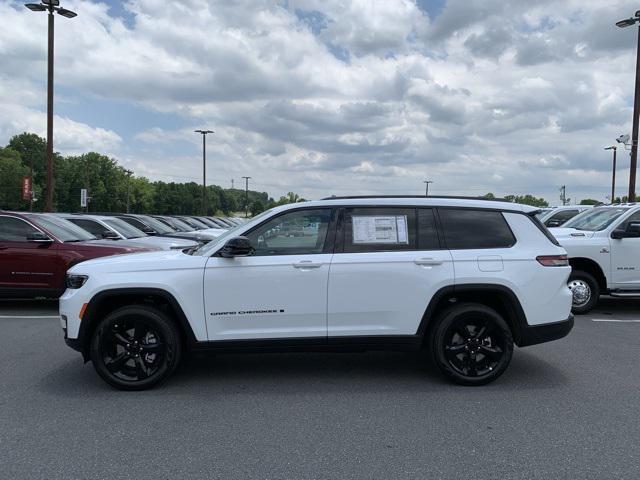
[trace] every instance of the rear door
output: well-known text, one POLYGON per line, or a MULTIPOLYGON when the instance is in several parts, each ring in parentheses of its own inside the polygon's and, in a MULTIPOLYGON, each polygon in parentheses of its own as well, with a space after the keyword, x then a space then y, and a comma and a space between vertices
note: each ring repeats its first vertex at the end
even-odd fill
POLYGON ((434 211, 430 208, 396 207, 359 207, 344 209, 341 213, 335 254, 332 261, 329 278, 328 313, 328 337, 351 336, 414 335, 433 295, 441 288, 452 284, 454 276, 451 254, 441 246, 436 227, 434 211))
POLYGON ((42 232, 29 223, 17 217, 0 215, 0 288, 41 289, 50 289, 56 287, 56 271, 57 243, 40 243, 27 241, 27 236, 32 232, 42 232))

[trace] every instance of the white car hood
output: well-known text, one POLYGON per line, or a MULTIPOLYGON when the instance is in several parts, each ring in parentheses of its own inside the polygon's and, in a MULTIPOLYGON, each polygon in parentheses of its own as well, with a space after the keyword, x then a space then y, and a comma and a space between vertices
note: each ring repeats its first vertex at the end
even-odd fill
POLYGON ((162 250, 156 251, 102 257, 81 262, 69 269, 69 273, 115 272, 155 271, 203 267, 208 257, 188 255, 179 250, 162 250))

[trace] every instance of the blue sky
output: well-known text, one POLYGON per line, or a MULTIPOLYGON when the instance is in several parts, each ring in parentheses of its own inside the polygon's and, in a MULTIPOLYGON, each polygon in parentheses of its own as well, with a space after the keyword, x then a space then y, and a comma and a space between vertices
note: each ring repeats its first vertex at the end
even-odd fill
MULTIPOLYGON (((614 22, 636 10, 632 1, 543 0, 539 2, 490 0, 358 0, 182 1, 136 0, 132 2, 69 0, 62 3, 80 14, 73 20, 56 18, 56 149, 68 155, 97 150, 115 157, 122 165, 154 180, 199 181, 200 139, 192 131, 203 126, 217 131, 208 141, 210 182, 225 185, 249 173, 258 188, 277 196, 293 190, 311 199, 339 193, 421 193, 425 177, 435 181, 431 188, 439 194, 532 193, 557 204, 559 186, 566 185, 571 198, 604 198, 608 191, 610 160, 603 148, 630 129, 634 60, 635 32, 616 29, 614 22)), ((15 0, 0 0, 0 12, 6 28, 0 31, 0 144, 24 130, 45 134, 45 16, 31 13, 15 0)), ((620 159, 619 185, 626 183, 627 158, 620 159)))

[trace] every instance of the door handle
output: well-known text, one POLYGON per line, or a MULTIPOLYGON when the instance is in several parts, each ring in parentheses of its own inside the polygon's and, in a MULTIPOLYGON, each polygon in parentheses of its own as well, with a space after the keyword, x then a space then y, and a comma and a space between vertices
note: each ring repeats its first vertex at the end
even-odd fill
POLYGON ((442 265, 443 261, 431 258, 419 258, 414 260, 415 265, 428 266, 433 266, 442 265))
POLYGON ((303 261, 296 262, 292 264, 294 268, 302 269, 317 268, 321 267, 324 264, 321 262, 315 262, 307 260, 303 260, 303 261))

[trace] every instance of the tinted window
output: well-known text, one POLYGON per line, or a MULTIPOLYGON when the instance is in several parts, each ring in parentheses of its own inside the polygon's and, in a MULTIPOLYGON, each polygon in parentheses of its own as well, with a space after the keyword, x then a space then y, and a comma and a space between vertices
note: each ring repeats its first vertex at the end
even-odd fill
POLYGON ((561 225, 568 220, 575 216, 580 212, 577 210, 563 210, 556 213, 544 222, 546 226, 561 225))
POLYGON ((440 248, 440 244, 437 231, 434 212, 430 209, 418 209, 418 246, 420 250, 432 250, 440 248))
POLYGON ((144 237, 147 236, 145 233, 129 224, 118 218, 109 218, 102 221, 122 235, 127 239, 144 237))
POLYGON ((101 237, 103 233, 108 230, 105 227, 94 221, 85 219, 80 219, 74 218, 68 220, 81 228, 89 232, 97 237, 101 237))
POLYGON ((313 210, 303 210, 289 213, 278 216, 261 225, 246 235, 256 250, 255 255, 282 255, 315 254, 322 253, 323 251, 331 218, 331 209, 315 209, 313 210))
POLYGON ((601 231, 605 229, 621 216, 628 212, 628 209, 624 208, 619 208, 604 207, 600 208, 594 208, 587 212, 568 221, 564 226, 567 228, 574 228, 578 230, 591 231, 601 231))
POLYGON ((23 242, 27 241, 27 234, 37 232, 39 231, 23 220, 13 217, 8 217, 0 216, 0 241, 19 242, 23 242))
POLYGON ((64 242, 75 242, 91 240, 95 240, 96 237, 74 224, 62 218, 45 214, 29 214, 28 217, 31 220, 37 225, 47 230, 61 241, 64 242))
POLYGON ((453 249, 507 248, 515 244, 515 239, 508 225, 501 212, 497 211, 487 211, 467 209, 451 209, 443 208, 439 210, 439 214, 447 247, 453 249))
POLYGON ((154 230, 149 227, 142 222, 134 218, 128 217, 117 217, 124 221, 133 226, 145 232, 154 230))
POLYGON ((416 210, 409 208, 349 208, 345 210, 343 226, 344 252, 364 252, 410 250, 417 250, 416 233, 416 210))

